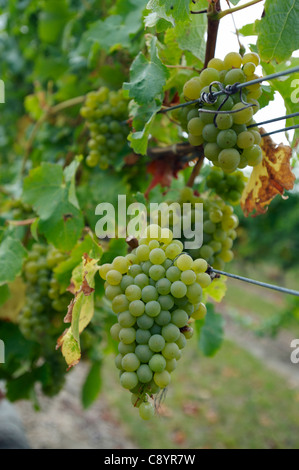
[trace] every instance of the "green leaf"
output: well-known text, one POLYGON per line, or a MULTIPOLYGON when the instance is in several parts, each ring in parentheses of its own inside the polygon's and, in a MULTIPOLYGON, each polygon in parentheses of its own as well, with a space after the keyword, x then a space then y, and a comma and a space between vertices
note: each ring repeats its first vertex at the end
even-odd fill
POLYGON ((164 66, 159 58, 157 50, 157 39, 153 36, 150 46, 150 58, 149 60, 140 52, 132 64, 130 71, 130 83, 125 82, 123 86, 124 89, 129 91, 129 97, 134 99, 140 105, 151 103, 161 94, 166 83, 169 73, 166 67, 164 66))
POLYGON ((221 302, 225 295, 227 290, 226 279, 222 277, 218 279, 214 279, 213 281, 204 291, 205 296, 214 300, 219 303, 220 302, 221 302))
POLYGON ((7 284, 3 284, 5 285, 0 286, 0 308, 11 296, 10 290, 7 284))
MULTIPOLYGON (((277 91, 281 94, 285 104, 287 114, 292 114, 298 112, 299 83, 299 73, 295 73, 271 81, 271 86, 272 90, 277 91)), ((280 71, 299 66, 299 58, 293 58, 286 63, 283 63, 278 66, 274 67, 272 64, 262 63, 261 64, 266 74, 271 74, 280 71)), ((297 117, 286 120, 286 125, 288 126, 299 125, 299 120, 298 115, 297 117)), ((299 131, 297 128, 294 133, 294 143, 298 137, 299 139, 299 131)))
POLYGON ((0 245, 0 286, 8 282, 12 282, 21 272, 23 261, 27 253, 20 241, 15 239, 11 237, 7 237, 0 245))
POLYGON ((257 23, 256 29, 258 33, 258 37, 257 44, 260 56, 263 61, 268 62, 274 60, 279 63, 289 58, 295 50, 299 49, 299 4, 297 0, 267 0, 265 4, 265 15, 259 23, 257 23))
POLYGON ((199 334, 199 340, 198 344, 200 349, 204 355, 209 357, 214 356, 221 346, 223 341, 224 333, 224 321, 223 317, 219 314, 215 313, 213 304, 209 303, 205 306, 207 306, 207 314, 204 320, 196 321, 196 327, 199 334))
POLYGON ((133 127, 134 131, 129 134, 128 140, 131 144, 132 148, 136 154, 146 155, 148 144, 148 140, 152 125, 155 117, 157 113, 161 108, 161 102, 157 101, 153 101, 147 105, 139 106, 135 103, 133 113, 134 118, 133 121, 133 127))
POLYGON ((102 385, 101 368, 102 364, 101 361, 95 361, 91 366, 88 374, 84 384, 82 388, 82 403, 84 408, 86 409, 92 405, 92 404, 97 398, 101 390, 102 385))
POLYGON ((207 26, 205 15, 192 15, 191 21, 178 23, 175 28, 175 32, 177 37, 178 46, 183 50, 190 51, 195 57, 199 59, 203 62, 205 58, 206 43, 205 40, 205 34, 207 26))
POLYGON ((176 23, 177 22, 183 22, 189 19, 190 13, 189 7, 190 3, 190 0, 175 0, 177 1, 169 0, 159 0, 159 4, 164 10, 166 15, 171 16, 172 16, 176 23))
POLYGON ((251 24, 244 25, 243 27, 238 30, 240 34, 242 34, 244 36, 252 36, 257 34, 256 31, 256 25, 255 23, 251 23, 251 24))
POLYGON ((126 48, 130 49, 132 45, 132 41, 136 36, 142 25, 142 12, 145 7, 145 3, 135 0, 124 0, 119 1, 114 14, 109 16, 104 20, 99 20, 93 23, 88 31, 85 32, 80 43, 78 52, 87 52, 91 48, 93 44, 97 44, 108 53, 110 53, 117 49, 126 48))
POLYGON ((40 232, 44 234, 49 242, 54 244, 58 248, 64 250, 70 250, 76 243, 81 234, 84 225, 83 216, 78 207, 78 203, 75 195, 74 184, 75 173, 79 162, 75 161, 63 171, 60 165, 43 162, 41 166, 31 170, 28 177, 24 179, 23 196, 23 201, 33 206, 40 219, 38 227, 40 232))

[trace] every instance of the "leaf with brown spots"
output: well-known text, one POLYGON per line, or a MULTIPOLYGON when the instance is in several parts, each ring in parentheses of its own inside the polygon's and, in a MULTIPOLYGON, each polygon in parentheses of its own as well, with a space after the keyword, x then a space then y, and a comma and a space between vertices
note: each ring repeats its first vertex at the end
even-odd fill
MULTIPOLYGON (((242 195, 241 202, 241 206, 245 216, 247 217, 250 215, 254 216, 265 213, 274 197, 279 194, 283 196, 285 190, 290 190, 294 187, 295 176, 292 172, 290 162, 292 151, 291 147, 281 144, 277 145, 269 136, 262 138, 263 161, 253 169, 251 175, 242 195)), ((264 133, 263 128, 260 133, 264 133)))

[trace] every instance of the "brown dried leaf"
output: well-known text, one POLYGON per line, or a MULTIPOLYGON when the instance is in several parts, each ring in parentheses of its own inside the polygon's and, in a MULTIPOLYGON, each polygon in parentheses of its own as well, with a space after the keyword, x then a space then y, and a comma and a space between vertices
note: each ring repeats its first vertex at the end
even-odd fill
MULTIPOLYGON (((284 191, 293 189, 295 177, 291 170, 290 161, 292 155, 292 151, 291 147, 281 144, 277 145, 269 136, 262 138, 263 161, 258 166, 254 167, 249 180, 241 198, 241 207, 246 217, 250 215, 255 216, 266 212, 270 203, 277 194, 283 195, 284 191)), ((264 133, 263 128, 260 133, 264 133)))

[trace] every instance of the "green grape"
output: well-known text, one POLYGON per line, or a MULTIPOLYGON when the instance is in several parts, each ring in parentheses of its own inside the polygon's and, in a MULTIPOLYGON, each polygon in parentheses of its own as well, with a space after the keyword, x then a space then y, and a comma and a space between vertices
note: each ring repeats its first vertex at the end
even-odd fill
POLYGON ((120 378, 120 382, 122 386, 126 389, 132 389, 137 386, 138 382, 138 377, 136 373, 134 372, 123 372, 120 378))
POLYGON ((214 124, 208 124, 204 126, 202 134, 203 137, 206 142, 214 143, 217 141, 217 137, 219 133, 219 129, 216 128, 214 124))
POLYGON ((161 372, 155 372, 154 376, 154 380, 157 385, 162 389, 168 386, 171 380, 171 377, 168 371, 165 370, 161 372))
MULTIPOLYGON (((226 130, 224 130, 220 131, 217 137, 217 145, 222 149, 229 149, 235 146, 237 142, 237 135, 234 130, 230 129, 226 130)), ((219 155, 218 157, 218 162, 219 160, 219 155)))
POLYGON ((187 292, 187 288, 185 284, 183 282, 179 281, 176 281, 172 283, 171 288, 171 294, 176 298, 181 298, 185 296, 187 292))
POLYGON ((242 57, 240 54, 233 52, 231 52, 226 55, 223 62, 224 62, 224 66, 225 70, 228 70, 232 68, 240 68, 242 64, 242 57))
POLYGON ((129 372, 133 372, 137 370, 139 368, 140 364, 140 362, 138 358, 135 353, 129 353, 125 355, 122 360, 122 367, 125 371, 129 372))
POLYGON ((152 358, 154 353, 151 350, 148 344, 139 344, 136 346, 135 353, 141 363, 149 363, 150 359, 152 358))
POLYGON ((145 307, 145 311, 148 316, 150 317, 154 317, 158 316, 161 310, 161 306, 158 301, 154 300, 146 303, 145 307))
POLYGON ((240 162, 240 155, 239 153, 236 149, 230 148, 226 149, 223 149, 220 153, 218 159, 219 162, 223 170, 231 172, 235 171, 238 166, 240 162))
POLYGON ((159 334, 153 334, 149 340, 148 344, 151 350, 156 353, 162 351, 162 350, 165 346, 165 340, 163 336, 159 334))
POLYGON ((165 252, 160 248, 154 248, 150 253, 149 258, 151 262, 155 265, 160 265, 165 261, 166 257, 165 252))
POLYGON ((152 380, 153 376, 153 373, 149 366, 147 364, 144 364, 140 365, 136 372, 137 374, 138 380, 142 383, 148 383, 152 380))
POLYGON ((157 300, 159 295, 155 287, 148 285, 150 286, 145 286, 142 290, 142 298, 143 302, 149 302, 155 300, 157 300))
POLYGON ((224 79, 224 84, 227 85, 232 85, 236 83, 244 83, 246 80, 246 76, 244 72, 240 69, 238 67, 227 72, 224 79))
POLYGON ((237 144, 240 149, 245 149, 250 147, 255 144, 254 143, 255 140, 253 135, 252 132, 244 131, 246 132, 241 132, 238 136, 237 140, 237 144))
POLYGON ((154 415, 154 409, 151 403, 147 402, 143 402, 139 407, 139 414, 142 419, 147 420, 151 419, 154 415))
POLYGON ((225 70, 224 62, 221 60, 216 58, 212 58, 208 63, 208 68, 212 68, 218 70, 219 72, 223 70, 225 70))
POLYGON ((252 118, 253 114, 253 109, 252 107, 248 107, 246 108, 244 104, 240 102, 236 104, 235 104, 233 108, 233 111, 240 110, 240 111, 233 114, 233 120, 235 124, 245 124, 249 122, 252 118))
POLYGON ((245 54, 242 59, 243 64, 252 63, 256 66, 258 66, 260 62, 260 60, 258 54, 254 53, 255 52, 252 52, 245 54))
POLYGON ((200 77, 200 81, 202 85, 203 88, 207 86, 211 83, 215 81, 219 81, 220 77, 219 75, 219 71, 213 68, 210 68, 208 67, 201 72, 200 77))
POLYGON ((203 86, 201 83, 200 79, 197 77, 195 77, 186 82, 183 88, 183 93, 186 99, 190 100, 194 100, 199 98, 200 96, 201 90, 203 86))
POLYGON ((243 154, 246 159, 247 159, 248 165, 253 166, 255 166, 261 163, 262 161, 263 156, 262 155, 262 151, 261 147, 257 145, 253 145, 253 146, 245 150, 244 150, 243 154))
POLYGON ((193 146, 199 146, 203 144, 204 140, 202 136, 197 136, 190 134, 188 136, 189 143, 193 146))
POLYGON ((188 132, 194 136, 200 136, 202 135, 202 131, 204 127, 204 123, 202 121, 199 117, 194 117, 190 120, 189 120, 187 128, 188 128, 188 132))
POLYGON ((141 298, 142 293, 141 288, 137 285, 130 284, 127 288, 126 287, 125 294, 126 296, 129 301, 140 300, 141 298))
POLYGON ((166 361, 164 357, 160 354, 154 354, 149 361, 149 365, 150 369, 154 372, 161 372, 165 369, 166 365, 166 361))
POLYGON ((141 300, 135 300, 129 303, 129 311, 134 317, 138 317, 142 315, 144 313, 145 309, 145 305, 143 301, 141 300))
MULTIPOLYGON (((164 345, 161 349, 161 351, 164 347, 166 342, 168 343, 177 341, 180 335, 180 331, 178 327, 175 323, 168 323, 167 325, 163 326, 161 333, 162 333, 162 337, 164 338, 164 345)), ((187 316, 187 322, 188 320, 188 314, 187 316)), ((172 317, 173 319, 173 315, 172 313, 172 317)), ((184 324, 183 327, 185 324, 184 322, 184 324)))
MULTIPOLYGON (((165 274, 165 269, 162 265, 158 264, 157 266, 156 264, 152 266, 151 267, 149 270, 149 275, 154 281, 158 281, 158 280, 163 278, 165 274)), ((165 253, 166 255, 166 251, 165 249, 165 253)), ((170 244, 169 246, 171 246, 170 244)))
POLYGON ((231 114, 218 114, 216 118, 216 124, 219 130, 225 130, 231 128, 233 124, 233 118, 231 114))
POLYGON ((243 67, 243 72, 244 72, 246 76, 250 76, 250 75, 254 74, 256 67, 256 65, 252 62, 246 62, 243 67))
MULTIPOLYGON (((172 311, 172 323, 179 328, 185 326, 188 321, 188 315, 184 310, 180 309, 176 309, 173 313, 172 311)), ((200 296, 202 291, 200 288, 200 296)), ((194 292, 194 287, 193 290, 194 292)), ((177 340, 172 340, 175 341, 177 340)))
POLYGON ((215 143, 207 143, 204 148, 204 151, 205 157, 212 161, 213 161, 217 160, 220 152, 221 152, 221 148, 215 143))

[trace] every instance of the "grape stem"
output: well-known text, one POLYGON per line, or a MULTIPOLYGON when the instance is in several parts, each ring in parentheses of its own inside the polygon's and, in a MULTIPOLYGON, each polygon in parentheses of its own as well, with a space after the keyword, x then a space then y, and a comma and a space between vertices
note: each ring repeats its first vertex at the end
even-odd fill
POLYGON ((204 68, 207 68, 208 63, 215 55, 216 46, 219 24, 219 16, 221 11, 220 0, 216 0, 209 5, 207 16, 208 18, 208 34, 206 46, 206 50, 204 68))
POLYGON ((253 0, 243 5, 234 7, 224 11, 219 12, 218 14, 218 18, 219 20, 229 14, 231 14, 246 8, 258 3, 262 1, 263 0, 253 0))

